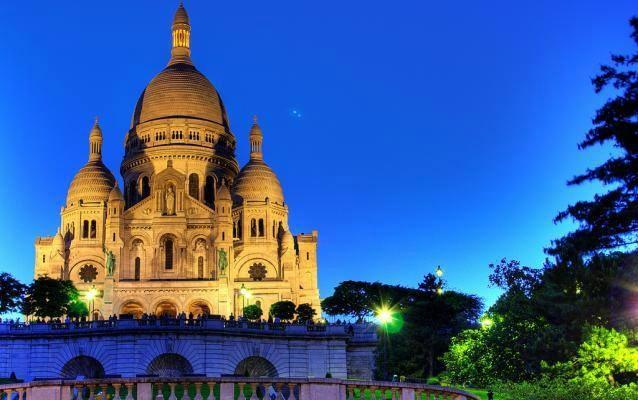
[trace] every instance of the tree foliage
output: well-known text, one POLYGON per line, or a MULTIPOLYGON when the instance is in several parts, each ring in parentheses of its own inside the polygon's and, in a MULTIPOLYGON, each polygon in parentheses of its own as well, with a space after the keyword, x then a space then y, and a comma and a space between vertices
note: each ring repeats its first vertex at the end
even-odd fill
POLYGON ((291 301, 279 301, 272 304, 270 308, 269 313, 272 317, 277 318, 281 320, 288 321, 293 320, 296 308, 295 304, 291 301))
POLYGON ((243 316, 249 320, 252 321, 256 321, 260 319, 262 317, 263 313, 262 309, 257 305, 253 304, 254 305, 249 305, 243 308, 243 316))
POLYGON ((379 308, 390 308, 402 326, 394 332, 381 331, 382 338, 379 343, 377 362, 377 370, 379 378, 387 378, 389 374, 396 374, 417 377, 433 376, 443 369, 439 357, 447 350, 451 338, 465 329, 476 326, 483 304, 477 297, 453 291, 443 291, 444 281, 431 274, 427 274, 416 289, 379 283, 349 281, 343 282, 335 289, 335 294, 325 299, 321 306, 328 315, 348 315, 359 318, 372 315, 379 308))
MULTIPOLYGON (((593 125, 579 146, 582 150, 597 145, 609 143, 616 149, 615 154, 601 165, 590 169, 570 180, 568 185, 576 185, 596 181, 611 189, 605 193, 596 195, 592 200, 577 202, 558 214, 555 220, 559 222, 570 218, 580 223, 578 229, 555 241, 548 252, 562 257, 571 257, 581 254, 591 254, 598 251, 617 248, 638 243, 638 52, 628 55, 612 55, 611 64, 602 66, 598 75, 591 80, 597 93, 610 88, 614 95, 597 112, 593 120, 593 125)), ((633 17, 630 22, 633 29, 631 36, 638 45, 638 17, 633 17)))
POLYGON ((297 322, 304 323, 313 320, 316 314, 316 310, 308 303, 302 303, 297 306, 296 312, 297 316, 297 322))
POLYGON ((26 286, 13 277, 10 273, 2 272, 0 274, 0 314, 17 311, 22 301, 26 290, 26 286))
POLYGON ((537 379, 541 376, 543 364, 556 365, 573 359, 580 352, 579 347, 587 337, 586 327, 597 326, 622 329, 635 326, 638 321, 638 311, 635 307, 638 296, 632 283, 638 281, 638 254, 613 253, 609 254, 598 254, 584 261, 549 263, 541 270, 521 266, 519 262, 504 260, 492 266, 490 281, 505 291, 488 311, 486 316, 493 322, 489 327, 471 332, 465 332, 454 339, 449 350, 443 358, 452 380, 458 384, 480 382, 509 381, 518 382, 537 379))
POLYGON ((67 314, 71 311, 78 309, 77 303, 81 302, 78 291, 70 280, 59 280, 44 276, 38 278, 27 288, 26 293, 21 309, 25 315, 33 315, 44 318, 57 318, 67 314))

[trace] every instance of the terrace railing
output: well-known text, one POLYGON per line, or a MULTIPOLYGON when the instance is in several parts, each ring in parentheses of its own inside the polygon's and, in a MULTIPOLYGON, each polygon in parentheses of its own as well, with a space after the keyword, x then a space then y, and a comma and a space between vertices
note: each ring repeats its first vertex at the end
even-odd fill
POLYGON ((427 400, 480 400, 476 395, 451 388, 419 384, 366 381, 351 381, 334 379, 256 378, 232 377, 209 378, 205 377, 185 377, 172 379, 152 378, 126 378, 91 380, 58 380, 36 381, 20 384, 0 385, 0 400, 239 400, 271 400, 273 397, 278 400, 427 400))

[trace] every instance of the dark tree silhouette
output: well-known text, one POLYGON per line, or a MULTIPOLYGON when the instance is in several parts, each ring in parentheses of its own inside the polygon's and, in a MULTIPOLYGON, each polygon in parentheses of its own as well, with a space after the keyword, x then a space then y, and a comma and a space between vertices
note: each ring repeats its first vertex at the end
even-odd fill
POLYGON ((4 272, 0 273, 0 314, 16 311, 19 307, 26 290, 26 286, 13 277, 11 274, 4 272))
MULTIPOLYGON (((565 258, 570 258, 616 248, 638 244, 638 52, 630 55, 612 55, 611 64, 602 66, 599 75, 592 79, 596 94, 610 88, 615 96, 609 99, 597 112, 593 120, 593 126, 579 145, 579 149, 586 149, 598 144, 610 143, 617 149, 616 154, 601 165, 586 171, 570 180, 568 185, 578 185, 588 182, 596 181, 610 188, 607 193, 598 194, 590 201, 579 201, 557 215, 554 221, 559 222, 570 218, 581 224, 576 230, 553 242, 551 247, 547 249, 548 253, 565 258)), ((638 46, 638 16, 629 20, 633 30, 631 36, 638 46)))

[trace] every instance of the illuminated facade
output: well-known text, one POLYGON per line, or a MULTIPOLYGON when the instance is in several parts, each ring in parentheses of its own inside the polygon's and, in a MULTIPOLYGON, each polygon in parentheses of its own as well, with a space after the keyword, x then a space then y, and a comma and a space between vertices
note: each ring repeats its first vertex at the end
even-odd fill
POLYGON ((240 315, 243 304, 259 304, 266 314, 272 303, 282 300, 311 304, 320 315, 316 257, 317 233, 292 235, 288 222, 289 210, 278 178, 264 161, 262 148, 263 134, 256 120, 249 133, 250 160, 240 171, 235 156, 236 140, 231 130, 222 100, 210 81, 196 69, 190 57, 190 23, 185 9, 180 5, 173 20, 171 57, 167 66, 146 86, 135 107, 130 128, 125 137, 125 151, 120 171, 124 185, 120 190, 113 174, 102 162, 101 149, 104 137, 97 120, 89 134, 89 161, 76 175, 70 185, 58 232, 53 236, 36 239, 35 277, 44 275, 72 280, 83 294, 95 288, 94 316, 105 317, 112 314, 177 313, 240 315))

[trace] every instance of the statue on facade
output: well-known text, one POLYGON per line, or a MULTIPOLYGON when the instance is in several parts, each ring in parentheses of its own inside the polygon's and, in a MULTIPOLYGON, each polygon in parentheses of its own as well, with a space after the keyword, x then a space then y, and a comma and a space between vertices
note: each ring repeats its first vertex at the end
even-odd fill
POLYGON ((106 252, 106 268, 107 276, 113 276, 115 269, 116 260, 115 256, 111 250, 108 250, 108 252, 106 252))
POLYGON ((219 249, 218 252, 218 264, 220 272, 220 275, 223 276, 225 275, 225 270, 228 266, 228 262, 226 253, 224 249, 219 249))
POLYGON ((175 215, 175 194, 172 186, 168 186, 165 196, 166 214, 167 215, 175 215))

